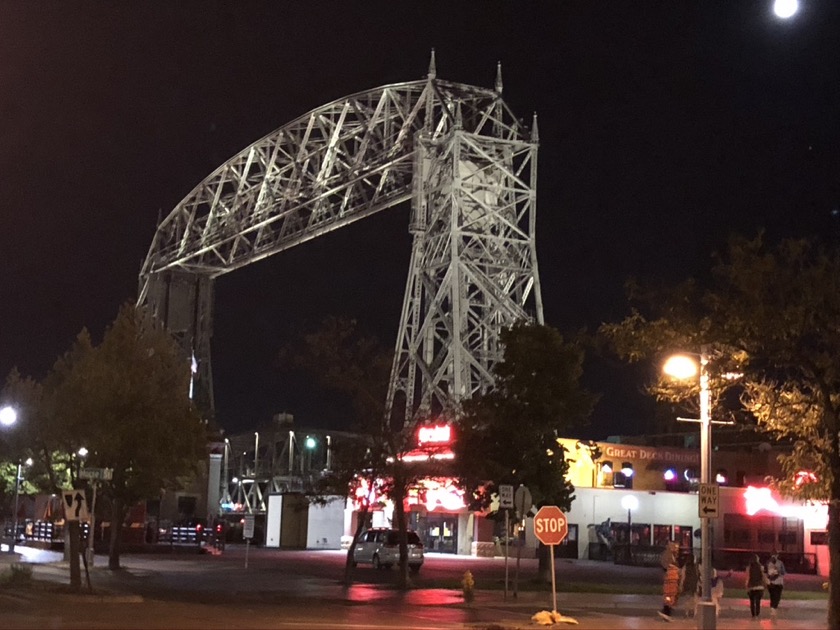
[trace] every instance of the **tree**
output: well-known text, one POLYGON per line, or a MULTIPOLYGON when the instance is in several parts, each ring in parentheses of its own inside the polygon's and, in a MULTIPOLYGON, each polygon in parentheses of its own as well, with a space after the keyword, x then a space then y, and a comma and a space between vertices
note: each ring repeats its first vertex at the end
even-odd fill
MULTIPOLYGON (((111 536, 109 551, 109 568, 119 569, 119 545, 123 521, 130 507, 140 501, 158 497, 161 489, 176 486, 180 477, 195 472, 206 451, 207 428, 188 399, 190 373, 189 364, 174 340, 142 310, 126 303, 98 346, 93 345, 86 331, 82 331, 69 351, 57 360, 52 370, 40 385, 13 372, 7 381, 3 397, 26 400, 26 413, 32 444, 45 468, 55 491, 77 486, 78 459, 74 463, 72 456, 82 445, 88 449, 87 466, 113 469, 113 480, 104 484, 100 496, 110 507, 111 536)), ((71 554, 71 585, 78 586, 74 566, 78 572, 78 554, 71 554)), ((78 536, 71 533, 70 542, 75 547, 78 536)))
POLYGON ((597 398, 579 385, 584 352, 577 344, 566 342, 558 331, 550 327, 520 323, 502 332, 501 339, 504 344, 504 358, 494 369, 495 387, 485 394, 466 401, 456 424, 455 465, 462 483, 472 500, 471 509, 486 509, 500 484, 527 485, 537 506, 554 505, 568 511, 573 500, 574 487, 567 479, 568 463, 558 439, 588 420, 597 398))
POLYGON ((346 558, 344 580, 347 585, 351 582, 353 556, 357 541, 366 524, 371 506, 368 501, 370 490, 378 485, 378 480, 385 475, 388 457, 391 452, 384 407, 391 358, 375 337, 362 335, 358 330, 356 321, 335 317, 326 317, 318 329, 304 336, 303 343, 296 347, 284 349, 283 354, 291 357, 291 364, 308 372, 325 388, 337 392, 349 401, 352 411, 352 427, 356 437, 343 439, 335 445, 332 469, 318 483, 313 500, 318 501, 327 496, 338 496, 357 501, 360 509, 353 539, 346 558))
POLYGON ((283 355, 292 355, 291 363, 307 371, 326 388, 338 392, 349 401, 353 410, 352 428, 356 436, 337 443, 332 469, 320 482, 313 500, 320 500, 327 495, 337 495, 359 501, 360 513, 345 565, 345 583, 351 583, 353 555, 358 538, 367 523, 370 506, 367 494, 371 488, 376 488, 378 494, 391 500, 394 505, 394 519, 400 540, 399 586, 404 589, 409 583, 407 557, 406 523, 404 505, 408 489, 416 483, 419 475, 434 472, 427 468, 421 471, 405 464, 400 457, 414 446, 416 426, 395 425, 386 414, 385 403, 393 354, 382 346, 376 338, 359 333, 356 321, 329 316, 321 324, 318 330, 305 336, 300 347, 283 351, 283 355))
MULTIPOLYGON (((38 488, 56 494, 77 486, 75 456, 80 446, 81 430, 71 422, 65 422, 61 415, 63 408, 61 401, 57 394, 59 384, 67 377, 73 367, 87 358, 92 350, 89 336, 84 329, 77 337, 70 349, 58 359, 43 382, 38 382, 30 377, 24 377, 14 368, 8 376, 2 395, 18 408, 21 419, 19 430, 14 432, 19 447, 17 455, 18 462, 31 455, 34 463, 30 478, 35 472, 38 488)), ((78 521, 69 521, 65 531, 65 554, 70 566, 70 585, 75 588, 81 588, 81 574, 79 562, 80 530, 78 521)))
POLYGON ((58 388, 57 396, 62 402, 62 414, 70 424, 81 428, 89 451, 88 466, 113 468, 113 479, 104 484, 102 496, 111 506, 111 534, 109 552, 109 568, 118 569, 122 525, 130 507, 140 501, 158 497, 161 489, 177 486, 179 479, 196 471, 206 452, 207 427, 188 398, 190 375, 189 364, 174 339, 142 309, 126 303, 105 333, 102 342, 83 361, 73 366, 58 388))
MULTIPOLYGON (((603 325, 601 332, 622 356, 632 361, 662 356, 665 351, 698 349, 704 344, 709 350, 713 392, 719 396, 735 385, 748 419, 772 437, 793 442, 792 450, 779 456, 786 477, 777 482, 778 490, 797 499, 827 501, 829 518, 830 588, 828 624, 832 630, 840 630, 840 364, 836 361, 840 353, 840 252, 803 239, 788 239, 771 248, 760 235, 752 239, 732 238, 726 255, 717 257, 709 287, 702 288, 692 281, 682 284, 667 297, 660 293, 644 313, 639 306, 621 323, 603 325), (795 479, 794 472, 804 469, 815 473, 804 483, 795 479), (724 377, 736 373, 741 376, 736 382, 724 377)), ((662 400, 678 400, 696 393, 680 389, 662 380, 651 389, 662 400)))

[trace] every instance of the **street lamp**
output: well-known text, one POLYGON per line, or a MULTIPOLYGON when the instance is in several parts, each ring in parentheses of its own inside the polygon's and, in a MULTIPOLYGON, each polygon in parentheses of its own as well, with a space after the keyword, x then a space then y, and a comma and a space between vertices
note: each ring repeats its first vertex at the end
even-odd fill
POLYGON ((312 452, 316 447, 317 443, 315 439, 311 436, 307 436, 304 443, 307 450, 307 473, 311 473, 312 452))
POLYGON ((627 510, 628 538, 628 561, 632 563, 632 527, 631 512, 638 508, 639 503, 637 497, 634 495, 625 495, 621 500, 621 507, 627 510))
MULTIPOLYGON (((7 428, 13 426, 17 420, 17 413, 14 407, 5 404, 0 410, 0 425, 7 428)), ((18 464, 16 480, 15 503, 15 524, 12 539, 9 545, 9 551, 10 553, 14 552, 14 547, 17 534, 17 525, 16 521, 17 517, 17 495, 20 472, 20 464, 18 464)))
MULTIPOLYGON (((9 546, 10 553, 14 552, 16 541, 17 540, 18 524, 19 498, 20 484, 22 472, 22 463, 18 460, 16 475, 14 508, 13 529, 12 539, 9 546)), ((26 466, 31 466, 34 461, 30 458, 26 458, 28 459, 24 462, 26 466)))
POLYGON ((3 426, 8 427, 12 426, 16 422, 17 418, 17 412, 12 406, 6 405, 0 409, 0 422, 3 426))
MULTIPOLYGON (((701 458, 700 483, 706 485, 711 483, 711 427, 709 377, 707 369, 708 360, 707 349, 703 346, 699 355, 699 366, 687 355, 677 355, 670 357, 663 366, 663 370, 667 375, 680 379, 690 378, 699 373, 700 397, 700 412, 701 438, 700 442, 701 458)), ((716 626, 715 606, 711 597, 712 568, 710 530, 710 517, 701 515, 701 572, 702 598, 698 618, 698 628, 715 630, 716 626)))
POLYGON ((798 10, 798 0, 775 0, 773 8, 775 15, 782 19, 787 19, 793 16, 798 10))

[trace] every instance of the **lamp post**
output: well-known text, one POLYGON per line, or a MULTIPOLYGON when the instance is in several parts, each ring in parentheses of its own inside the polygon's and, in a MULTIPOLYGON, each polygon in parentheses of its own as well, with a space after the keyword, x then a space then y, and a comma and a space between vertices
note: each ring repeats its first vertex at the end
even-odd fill
MULTIPOLYGON (((22 476, 22 463, 18 460, 16 475, 14 508, 13 529, 12 539, 9 546, 10 553, 14 552, 17 537, 18 527, 19 496, 21 476, 22 476)), ((33 462, 32 458, 28 458, 25 463, 27 466, 31 466, 33 462)))
POLYGON ((628 538, 628 561, 632 563, 632 522, 631 515, 632 511, 638 508, 639 503, 637 497, 634 495, 625 495, 621 500, 622 507, 627 510, 628 538))
MULTIPOLYGON (((17 413, 14 407, 5 404, 0 410, 0 424, 4 427, 11 427, 17 422, 17 413)), ((17 512, 18 508, 17 501, 19 486, 19 480, 21 473, 20 463, 18 463, 16 474, 14 520, 15 518, 14 529, 11 541, 9 545, 9 552, 13 553, 17 534, 17 512)))
MULTIPOLYGON (((692 359, 683 355, 677 355, 668 359, 663 367, 665 373, 676 378, 683 379, 691 377, 699 373, 700 399, 700 440, 701 462, 700 480, 702 485, 711 484, 711 425, 709 379, 707 368, 708 360, 707 348, 704 344, 699 355, 699 368, 692 359)), ((715 607, 711 596, 712 566, 712 550, 710 536, 710 517, 701 515, 701 573, 702 599, 700 603, 698 619, 698 628, 705 630, 716 630, 715 607)))

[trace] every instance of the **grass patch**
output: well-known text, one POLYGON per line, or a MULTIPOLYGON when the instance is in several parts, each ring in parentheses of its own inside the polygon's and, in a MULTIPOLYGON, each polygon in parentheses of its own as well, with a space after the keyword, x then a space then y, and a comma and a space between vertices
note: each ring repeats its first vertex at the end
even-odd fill
POLYGON ((811 601, 828 600, 828 594, 824 592, 814 591, 789 591, 785 589, 782 596, 782 602, 786 599, 795 600, 809 600, 811 601))

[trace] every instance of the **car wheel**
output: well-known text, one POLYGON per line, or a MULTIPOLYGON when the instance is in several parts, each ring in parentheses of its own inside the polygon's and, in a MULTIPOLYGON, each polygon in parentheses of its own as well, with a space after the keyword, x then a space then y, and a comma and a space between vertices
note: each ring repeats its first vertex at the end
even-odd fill
POLYGON ((383 565, 381 563, 378 555, 374 555, 372 560, 372 564, 374 569, 381 569, 383 565))

